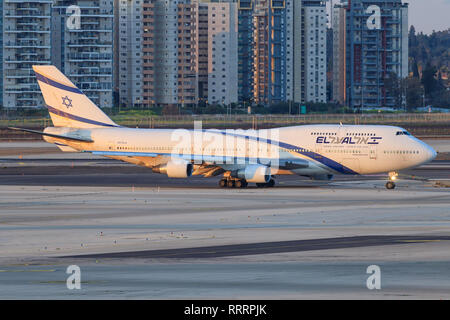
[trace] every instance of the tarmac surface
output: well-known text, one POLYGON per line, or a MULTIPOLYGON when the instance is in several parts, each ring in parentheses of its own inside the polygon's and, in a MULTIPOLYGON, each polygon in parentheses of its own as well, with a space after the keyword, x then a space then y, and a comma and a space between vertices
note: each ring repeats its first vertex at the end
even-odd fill
MULTIPOLYGON (((395 190, 385 190, 385 175, 357 177, 353 176, 337 176, 331 182, 313 181, 292 176, 276 177, 276 188, 220 189, 217 184, 219 178, 192 177, 188 179, 171 179, 132 165, 84 154, 63 154, 49 151, 39 152, 46 144, 30 144, 24 149, 35 149, 21 156, 22 144, 0 147, 0 197, 0 299, 133 299, 138 298, 161 299, 209 299, 213 298, 250 299, 450 299, 450 188, 445 187, 450 180, 450 161, 440 160, 413 170, 403 172, 395 190), (81 290, 69 290, 65 284, 69 276, 66 272, 68 265, 78 265, 81 270, 81 290), (378 265, 381 270, 381 290, 369 290, 366 285, 369 265, 378 265)), ((440 140, 439 147, 447 151, 448 145, 440 140)))

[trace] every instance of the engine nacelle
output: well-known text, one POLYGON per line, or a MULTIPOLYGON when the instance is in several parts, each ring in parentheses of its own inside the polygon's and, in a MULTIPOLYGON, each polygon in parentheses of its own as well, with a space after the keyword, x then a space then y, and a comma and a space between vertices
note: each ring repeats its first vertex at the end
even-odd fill
POLYGON ((172 160, 164 164, 159 165, 152 168, 152 172, 158 173, 167 174, 168 177, 173 178, 186 178, 191 176, 193 171, 193 165, 190 163, 184 160, 178 159, 180 160, 172 160))
POLYGON ((270 167, 269 167, 262 165, 249 165, 242 169, 238 170, 236 174, 237 178, 244 179, 248 182, 257 183, 267 183, 270 181, 271 177, 271 172, 270 167))

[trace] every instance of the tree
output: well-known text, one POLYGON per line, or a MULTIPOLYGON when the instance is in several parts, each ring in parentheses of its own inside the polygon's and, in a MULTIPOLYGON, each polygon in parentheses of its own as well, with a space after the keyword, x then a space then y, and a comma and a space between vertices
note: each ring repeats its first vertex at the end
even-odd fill
POLYGON ((422 74, 422 83, 424 87, 426 96, 431 96, 438 88, 438 82, 435 77, 437 70, 435 66, 433 66, 429 63, 428 63, 422 74))
POLYGON ((413 78, 407 78, 406 81, 406 98, 407 110, 410 112, 415 110, 415 109, 423 104, 423 87, 419 78, 415 77, 411 77, 413 78))
POLYGON ((404 87, 402 79, 399 78, 395 72, 391 72, 385 77, 384 81, 384 85, 386 92, 387 96, 392 98, 394 99, 395 107, 399 108, 402 106, 403 98, 403 91, 404 93, 403 87, 404 87))
POLYGON ((415 47, 417 44, 417 38, 415 28, 413 25, 411 25, 409 33, 409 43, 410 47, 415 47))
POLYGON ((416 60, 414 59, 413 58, 412 68, 413 76, 414 78, 418 78, 419 79, 420 77, 418 65, 416 60))

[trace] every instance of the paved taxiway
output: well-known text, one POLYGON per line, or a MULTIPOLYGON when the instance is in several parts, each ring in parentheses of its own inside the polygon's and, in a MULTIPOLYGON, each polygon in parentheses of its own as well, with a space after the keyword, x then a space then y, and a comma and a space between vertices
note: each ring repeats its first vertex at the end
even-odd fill
POLYGON ((395 190, 385 190, 383 176, 359 177, 339 177, 331 183, 313 182, 293 177, 279 177, 277 189, 220 189, 217 185, 218 178, 209 179, 199 178, 171 180, 143 169, 118 162, 77 155, 35 154, 21 157, 0 156, 0 298, 290 298, 450 298, 450 188, 437 188, 433 179, 450 179, 450 163, 439 161, 403 174, 425 178, 421 180, 400 180, 395 190), (66 267, 73 264, 79 265, 82 272, 82 291, 71 291, 66 288, 66 267), (382 290, 374 291, 366 289, 366 268, 373 264, 379 265, 382 273, 382 290))

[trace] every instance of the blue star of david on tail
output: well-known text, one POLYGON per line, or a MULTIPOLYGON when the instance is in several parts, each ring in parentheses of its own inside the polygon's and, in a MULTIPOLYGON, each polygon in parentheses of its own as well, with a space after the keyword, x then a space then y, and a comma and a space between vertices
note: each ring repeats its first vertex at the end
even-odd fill
POLYGON ((66 97, 62 97, 62 104, 68 108, 73 107, 72 105, 72 101, 67 95, 66 97))

